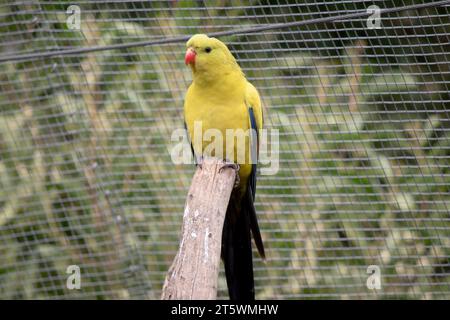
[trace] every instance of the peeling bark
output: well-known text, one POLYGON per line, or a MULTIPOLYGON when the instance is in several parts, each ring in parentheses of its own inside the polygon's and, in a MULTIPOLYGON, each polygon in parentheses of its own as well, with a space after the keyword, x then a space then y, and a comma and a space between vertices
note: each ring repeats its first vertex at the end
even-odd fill
POLYGON ((222 232, 226 211, 237 173, 233 168, 225 167, 223 161, 212 158, 205 158, 202 163, 202 169, 198 168, 193 178, 187 198, 183 218, 182 233, 178 252, 166 277, 162 293, 161 300, 174 300, 179 299, 186 300, 209 299, 216 299, 217 291, 217 284, 220 262, 222 232))

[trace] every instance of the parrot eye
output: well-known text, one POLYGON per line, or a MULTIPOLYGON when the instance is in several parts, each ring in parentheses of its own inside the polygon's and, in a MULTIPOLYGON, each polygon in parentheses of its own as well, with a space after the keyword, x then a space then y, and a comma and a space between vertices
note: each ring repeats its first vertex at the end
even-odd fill
POLYGON ((205 50, 206 53, 210 53, 212 49, 210 47, 206 47, 205 50))

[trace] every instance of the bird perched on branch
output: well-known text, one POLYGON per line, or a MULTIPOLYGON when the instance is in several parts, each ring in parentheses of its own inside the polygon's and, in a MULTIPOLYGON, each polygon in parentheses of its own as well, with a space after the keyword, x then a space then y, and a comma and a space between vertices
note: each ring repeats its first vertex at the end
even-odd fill
POLYGON ((241 69, 226 45, 217 39, 203 34, 196 34, 188 41, 185 62, 192 69, 193 81, 188 90, 185 98, 184 111, 185 125, 189 135, 195 159, 200 159, 204 156, 220 156, 225 160, 239 165, 237 184, 230 197, 223 229, 222 240, 222 257, 225 267, 225 271, 230 299, 235 300, 253 300, 255 296, 254 287, 251 239, 252 234, 260 256, 265 259, 264 248, 256 216, 254 205, 256 182, 256 160, 259 149, 259 133, 262 127, 263 117, 259 95, 255 87, 247 81, 241 69), (219 132, 223 138, 222 143, 224 153, 219 155, 216 149, 207 148, 208 140, 195 138, 195 126, 196 122, 201 124, 201 132, 202 136, 209 128, 219 132), (240 139, 229 135, 226 130, 233 132, 257 132, 240 139), (234 147, 227 149, 227 144, 234 147), (244 153, 244 157, 238 158, 244 153))

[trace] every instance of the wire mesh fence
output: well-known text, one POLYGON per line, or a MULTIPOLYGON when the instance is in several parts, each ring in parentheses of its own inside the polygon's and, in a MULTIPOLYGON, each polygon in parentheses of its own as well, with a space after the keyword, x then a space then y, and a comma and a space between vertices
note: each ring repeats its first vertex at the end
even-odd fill
MULTIPOLYGON (((177 249, 185 196, 194 170, 192 165, 173 164, 170 154, 172 130, 183 128, 183 97, 192 77, 183 62, 186 38, 195 33, 221 34, 248 78, 258 89, 263 101, 265 127, 280 130, 279 169, 275 175, 260 175, 255 200, 268 258, 264 265, 255 255, 255 275, 257 298, 294 299, 318 298, 367 299, 394 298, 450 299, 450 138, 450 38, 449 1, 250 1, 245 3, 229 0, 199 1, 82 1, 5 0, 0 7, 0 299, 30 299, 63 298, 120 299, 159 298, 164 277, 177 249), (72 273, 70 266, 79 266, 81 285, 79 289, 66 286, 72 273)), ((226 298, 226 284, 222 273, 219 280, 219 297, 226 298)))

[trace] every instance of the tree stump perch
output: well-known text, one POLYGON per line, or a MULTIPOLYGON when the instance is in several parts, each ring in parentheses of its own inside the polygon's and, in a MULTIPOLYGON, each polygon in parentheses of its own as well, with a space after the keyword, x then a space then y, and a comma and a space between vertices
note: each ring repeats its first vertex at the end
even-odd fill
POLYGON ((167 274, 163 288, 161 299, 166 300, 212 300, 217 298, 217 285, 220 263, 222 231, 229 199, 234 186, 237 171, 231 167, 224 167, 225 163, 221 160, 213 158, 204 158, 202 164, 202 168, 197 168, 189 190, 185 206, 179 250, 167 274))

